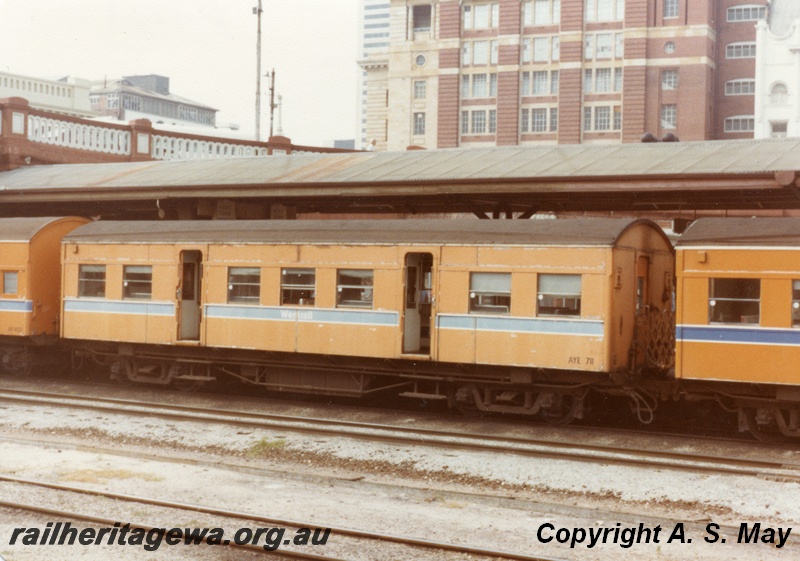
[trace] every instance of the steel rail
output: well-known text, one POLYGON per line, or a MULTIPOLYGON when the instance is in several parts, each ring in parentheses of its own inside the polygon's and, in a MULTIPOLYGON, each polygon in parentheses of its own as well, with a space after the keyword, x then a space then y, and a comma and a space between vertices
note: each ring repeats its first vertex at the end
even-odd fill
POLYGON ((622 465, 653 467, 708 473, 757 477, 766 476, 800 481, 800 466, 762 459, 745 459, 740 457, 708 456, 669 451, 655 451, 638 448, 627 448, 506 436, 500 437, 483 434, 458 434, 440 430, 317 418, 311 418, 241 411, 98 397, 85 398, 78 396, 20 390, 0 389, 0 400, 68 407, 74 407, 117 414, 150 415, 154 413, 167 418, 199 422, 218 422, 240 427, 289 430, 296 432, 402 444, 438 446, 443 448, 512 454, 596 463, 600 461, 622 465))
MULTIPOLYGON (((244 520, 281 526, 319 528, 331 528, 331 533, 358 539, 365 539, 423 548, 518 561, 564 561, 559 559, 469 546, 392 534, 384 534, 345 527, 336 527, 287 519, 269 517, 199 505, 113 493, 109 491, 94 490, 28 479, 0 475, 0 482, 6 482, 39 487, 54 490, 105 498, 121 501, 194 512, 238 520, 244 520)), ((328 557, 303 557, 307 559, 333 559, 328 557)), ((285 554, 290 550, 280 550, 274 552, 285 554)), ((0 501, 0 506, 6 506, 11 503, 0 501)), ((119 521, 114 520, 110 522, 110 526, 119 521)), ((107 523, 106 519, 98 523, 107 523)))

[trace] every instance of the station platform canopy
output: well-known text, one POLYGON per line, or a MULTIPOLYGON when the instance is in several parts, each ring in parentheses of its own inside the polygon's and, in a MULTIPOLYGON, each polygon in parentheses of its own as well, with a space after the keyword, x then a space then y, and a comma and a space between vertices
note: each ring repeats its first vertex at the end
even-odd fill
POLYGON ((85 214, 130 218, 177 217, 184 218, 223 217, 265 218, 257 209, 292 208, 294 213, 383 214, 471 213, 483 217, 528 217, 538 212, 651 212, 685 210, 800 209, 800 138, 758 140, 597 145, 563 145, 333 154, 306 154, 206 160, 31 166, 0 173, 0 216, 85 214))

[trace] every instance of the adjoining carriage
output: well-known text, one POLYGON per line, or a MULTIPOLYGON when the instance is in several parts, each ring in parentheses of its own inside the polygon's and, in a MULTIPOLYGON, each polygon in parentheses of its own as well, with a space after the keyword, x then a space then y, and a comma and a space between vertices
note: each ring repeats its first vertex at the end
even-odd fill
POLYGON ((453 404, 486 410, 562 414, 567 401, 570 416, 579 415, 588 384, 608 382, 610 373, 629 373, 648 366, 649 350, 640 319, 650 310, 672 306, 673 247, 656 223, 627 219, 582 219, 574 220, 470 221, 447 220, 134 222, 96 222, 77 229, 64 239, 62 335, 109 361, 115 376, 158 383, 206 381, 222 372, 273 389, 353 395, 399 386, 410 396, 447 399, 453 404))
MULTIPOLYGON (((686 231, 677 245, 677 285, 678 293, 676 349, 676 377, 687 382, 716 382, 712 387, 722 403, 739 411, 741 425, 752 430, 760 426, 774 424, 786 435, 800 436, 800 283, 800 218, 710 218, 697 220, 686 231)), ((699 384, 687 384, 690 389, 699 384)))
POLYGON ((0 218, 0 362, 6 371, 24 371, 30 366, 31 358, 29 351, 31 345, 53 344, 59 333, 60 293, 60 260, 61 240, 63 235, 89 220, 77 217, 55 218, 0 218))

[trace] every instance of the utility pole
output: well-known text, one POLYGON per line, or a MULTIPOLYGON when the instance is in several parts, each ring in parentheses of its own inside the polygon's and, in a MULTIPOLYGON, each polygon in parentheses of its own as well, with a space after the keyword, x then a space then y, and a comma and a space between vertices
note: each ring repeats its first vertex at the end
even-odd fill
POLYGON ((262 52, 261 45, 261 26, 262 0, 258 0, 258 4, 257 8, 253 8, 253 12, 257 17, 258 21, 257 26, 257 74, 256 91, 255 114, 255 140, 260 142, 261 99, 261 56, 262 52))
POLYGON ((270 80, 269 90, 270 94, 270 138, 274 135, 273 131, 274 115, 274 111, 276 107, 275 100, 275 72, 274 67, 271 72, 266 75, 269 76, 270 80))

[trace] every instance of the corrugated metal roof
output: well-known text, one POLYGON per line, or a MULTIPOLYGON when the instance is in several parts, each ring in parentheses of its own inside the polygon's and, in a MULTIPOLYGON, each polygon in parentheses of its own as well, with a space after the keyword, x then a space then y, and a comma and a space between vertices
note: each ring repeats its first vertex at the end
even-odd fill
POLYGON ((21 218, 0 218, 0 242, 12 242, 29 241, 39 232, 49 224, 63 219, 59 217, 23 217, 21 218))
POLYGON ((727 217, 723 218, 705 218, 696 220, 685 232, 678 241, 677 247, 696 246, 795 246, 800 247, 800 218, 785 217, 781 218, 755 217, 750 218, 727 217))
POLYGON ((643 223, 658 229, 651 221, 620 218, 592 218, 577 220, 482 220, 472 219, 430 220, 280 220, 262 221, 99 221, 77 228, 63 239, 69 243, 279 243, 434 244, 444 243, 489 245, 498 244, 612 246, 623 232, 635 223, 643 223))
POLYGON ((97 164, 78 164, 21 168, 0 174, 0 190, 73 189, 143 187, 184 187, 252 185, 287 185, 322 184, 343 189, 365 185, 410 184, 423 181, 447 183, 523 181, 549 183, 547 189, 567 189, 566 180, 577 178, 708 176, 770 174, 780 171, 800 171, 800 139, 779 139, 708 142, 630 144, 598 146, 572 145, 462 149, 376 153, 322 154, 184 161, 155 161, 135 163, 97 164))

